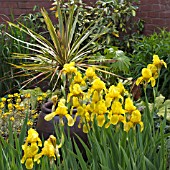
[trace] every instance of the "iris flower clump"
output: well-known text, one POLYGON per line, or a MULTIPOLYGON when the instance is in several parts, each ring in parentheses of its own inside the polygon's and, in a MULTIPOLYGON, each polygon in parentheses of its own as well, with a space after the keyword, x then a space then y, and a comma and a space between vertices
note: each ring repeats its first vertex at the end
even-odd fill
POLYGON ((142 132, 144 126, 142 121, 142 117, 140 112, 135 105, 133 101, 132 96, 125 88, 123 84, 120 81, 117 85, 113 85, 107 88, 105 82, 103 81, 96 75, 94 67, 88 67, 83 75, 76 67, 74 62, 70 63, 65 65, 61 73, 68 78, 69 91, 68 92, 66 98, 57 99, 59 101, 53 104, 57 107, 51 113, 45 116, 45 120, 49 121, 53 119, 53 117, 57 115, 61 117, 61 123, 64 116, 68 119, 68 126, 73 126, 76 120, 77 116, 80 116, 79 127, 83 129, 83 132, 88 133, 93 126, 96 119, 97 125, 101 127, 109 128, 110 124, 116 126, 123 123, 124 131, 128 132, 131 128, 135 128, 138 123, 142 132), (77 110, 75 115, 73 117, 73 108, 77 110))
POLYGON ((47 156, 51 161, 56 160, 56 156, 59 157, 60 157, 59 150, 62 146, 64 141, 64 137, 63 134, 61 138, 61 142, 58 146, 56 139, 57 138, 52 135, 50 135, 48 139, 44 141, 44 145, 39 137, 39 133, 38 135, 37 131, 32 128, 31 127, 28 131, 28 135, 26 139, 24 144, 22 145, 22 149, 24 152, 23 156, 21 160, 21 163, 24 164, 24 162, 27 169, 32 169, 34 165, 34 162, 40 163, 40 158, 44 157, 42 156, 47 156), (43 148, 41 148, 42 146, 43 145, 43 148))
POLYGON ((149 83, 151 82, 151 86, 154 87, 156 83, 156 80, 159 76, 160 70, 163 65, 166 67, 164 68, 167 68, 167 64, 162 60, 160 60, 158 55, 153 55, 153 62, 152 64, 148 64, 147 67, 148 68, 143 68, 142 71, 142 76, 137 79, 136 83, 137 87, 139 84, 143 84, 145 86, 149 83))

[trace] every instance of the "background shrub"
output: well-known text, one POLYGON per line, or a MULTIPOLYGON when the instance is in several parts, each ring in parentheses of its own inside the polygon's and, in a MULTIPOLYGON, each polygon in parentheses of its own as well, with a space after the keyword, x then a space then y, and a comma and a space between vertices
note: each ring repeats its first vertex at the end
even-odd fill
MULTIPOLYGON (((106 46, 109 45, 113 46, 118 40, 119 44, 118 42, 118 47, 121 40, 122 42, 123 35, 119 40, 119 34, 125 34, 130 33, 129 31, 136 25, 140 23, 138 23, 132 22, 132 18, 137 15, 136 14, 136 10, 138 9, 138 6, 134 3, 139 1, 137 0, 125 0, 121 1, 115 0, 107 1, 109 0, 96 0, 95 3, 88 3, 77 0, 70 0, 67 2, 63 2, 63 9, 64 11, 68 11, 68 6, 71 4, 76 4, 76 5, 79 9, 79 14, 77 31, 80 32, 85 29, 93 22, 99 19, 100 17, 100 22, 98 23, 98 27, 102 30, 107 27, 109 29, 108 30, 107 34, 103 35, 98 41, 98 45, 106 46)), ((140 29, 142 29, 141 25, 140 24, 140 29)), ((95 30, 94 33, 95 35, 95 30)))
MULTIPOLYGON (((16 89, 21 87, 21 81, 22 83, 25 79, 26 81, 25 74, 21 77, 17 77, 17 73, 23 70, 19 70, 10 65, 10 63, 14 64, 18 64, 19 60, 13 60, 11 56, 11 54, 15 52, 22 53, 30 53, 29 49, 24 48, 21 44, 21 43, 11 38, 5 34, 7 32, 15 37, 17 37, 24 41, 24 40, 28 39, 27 35, 23 32, 17 29, 13 28, 9 25, 5 24, 1 24, 0 27, 0 77, 0 82, 1 80, 0 87, 0 96, 3 96, 9 92, 9 93, 12 91, 16 91, 16 89)), ((22 15, 14 21, 12 18, 12 22, 20 22, 26 26, 33 29, 35 31, 39 32, 44 33, 44 27, 43 22, 44 22, 42 18, 41 13, 38 12, 33 14, 22 15)), ((30 43, 34 42, 35 40, 33 39, 29 39, 30 43)))
POLYGON ((144 37, 140 39, 136 39, 136 41, 133 45, 133 52, 131 56, 132 65, 131 69, 131 73, 134 78, 139 77, 141 70, 141 69, 147 65, 148 61, 152 61, 152 56, 155 54, 159 56, 159 58, 164 60, 167 64, 167 69, 163 68, 161 72, 160 78, 160 82, 159 89, 160 93, 167 98, 170 98, 170 85, 169 87, 170 79, 170 32, 166 31, 163 29, 164 30, 160 30, 160 33, 156 33, 156 32, 149 36, 142 36, 144 37), (135 64, 135 68, 134 66, 135 64))

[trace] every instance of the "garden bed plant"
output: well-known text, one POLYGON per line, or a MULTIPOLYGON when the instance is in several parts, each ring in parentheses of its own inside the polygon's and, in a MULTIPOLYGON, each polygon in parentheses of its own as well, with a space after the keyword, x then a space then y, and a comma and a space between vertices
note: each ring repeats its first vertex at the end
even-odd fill
POLYGON ((156 32, 148 36, 143 36, 142 38, 136 39, 132 46, 133 50, 132 54, 126 54, 133 60, 131 60, 134 65, 136 65, 137 66, 130 69, 132 69, 134 74, 138 77, 142 68, 146 66, 149 58, 151 61, 151 56, 155 54, 159 55, 160 59, 162 59, 167 63, 168 67, 167 69, 163 69, 160 76, 160 80, 159 89, 160 93, 168 99, 170 98, 169 93, 170 91, 169 86, 170 78, 169 74, 170 54, 170 47, 169 49, 170 43, 170 32, 169 32, 164 29, 160 29, 160 30, 157 34, 156 32))
MULTIPOLYGON (((2 116, 9 112, 7 121, 9 131, 7 140, 4 139, 1 133, 1 151, 0 155, 1 159, 1 167, 4 169, 15 169, 16 167, 20 169, 34 169, 42 169, 46 168, 53 169, 68 169, 72 168, 77 169, 158 169, 164 169, 168 168, 168 140, 169 133, 165 133, 167 110, 165 106, 164 118, 160 123, 159 129, 155 128, 154 120, 153 116, 156 108, 154 104, 150 110, 148 100, 146 93, 144 102, 145 110, 139 111, 137 103, 132 101, 132 95, 126 91, 122 83, 119 83, 111 86, 107 89, 104 82, 96 75, 93 69, 89 67, 82 78, 73 63, 65 65, 63 69, 69 76, 74 75, 70 87, 70 91, 67 97, 66 103, 63 103, 65 99, 61 98, 58 105, 54 111, 45 118, 47 121, 56 115, 60 115, 61 117, 66 116, 68 120, 68 128, 74 124, 74 119, 70 117, 72 107, 77 107, 77 116, 81 117, 81 123, 83 126, 83 131, 88 134, 89 145, 85 144, 81 139, 79 139, 86 151, 87 158, 85 160, 80 151, 76 143, 69 140, 69 136, 66 136, 63 130, 62 120, 56 129, 56 137, 52 135, 45 141, 41 140, 33 125, 31 129, 28 119, 29 115, 33 108, 27 106, 24 110, 26 116, 20 128, 20 133, 18 134, 13 128, 13 124, 15 124, 15 120, 11 119, 12 114, 17 112, 18 107, 16 107, 18 103, 14 104, 13 111, 9 105, 11 101, 7 99, 7 104, 8 108, 1 113, 2 116), (91 83, 84 84, 85 79, 89 79, 91 83), (88 85, 87 91, 82 87, 88 85), (66 105, 67 101, 71 104, 66 105), (73 146, 74 145, 75 151, 73 151, 73 146)), ((157 85, 159 77, 159 71, 162 66, 166 66, 165 62, 154 55, 153 64, 148 64, 147 68, 143 68, 142 72, 142 76, 137 79, 137 86, 139 83, 143 84, 144 92, 150 83, 157 97, 157 85)), ((14 96, 9 95, 9 99, 14 98, 20 99, 16 93, 14 96)), ((6 100, 1 97, 1 106, 6 100)), ((26 98, 30 97, 27 93, 26 98)))

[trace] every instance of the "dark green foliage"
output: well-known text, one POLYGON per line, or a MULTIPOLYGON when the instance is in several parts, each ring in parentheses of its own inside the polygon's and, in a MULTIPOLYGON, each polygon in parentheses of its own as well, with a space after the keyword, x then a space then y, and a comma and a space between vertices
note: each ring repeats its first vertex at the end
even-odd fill
MULTIPOLYGON (((27 53, 30 51, 27 49, 22 47, 21 43, 11 38, 4 33, 7 32, 12 35, 21 39, 21 40, 25 40, 28 39, 27 35, 23 32, 20 30, 13 28, 9 25, 5 24, 1 24, 0 27, 0 83, 0 96, 2 96, 13 91, 13 92, 17 90, 17 88, 21 88, 21 82, 25 81, 25 77, 17 77, 16 73, 19 71, 23 71, 22 70, 14 69, 9 63, 17 64, 20 62, 17 60, 13 60, 11 56, 13 52, 23 53, 27 53)), ((16 21, 21 22, 34 30, 39 31, 43 34, 44 27, 42 17, 41 15, 38 11, 37 13, 25 15, 21 15, 16 21)), ((32 42, 35 40, 31 39, 28 41, 32 42)))
MULTIPOLYGON (((89 149, 91 154, 88 154, 86 164, 85 166, 84 162, 81 157, 77 155, 77 160, 81 167, 88 167, 88 169, 96 169, 109 170, 111 169, 116 170, 118 169, 123 170, 140 169, 138 170, 149 169, 153 169, 158 170, 156 169, 166 170, 168 163, 168 153, 166 139, 170 134, 163 134, 166 122, 165 118, 161 123, 160 128, 156 131, 153 130, 153 124, 148 121, 147 115, 148 113, 145 109, 144 116, 144 121, 145 127, 143 132, 141 133, 137 127, 136 131, 131 129, 128 133, 122 131, 120 127, 116 129, 112 126, 107 129, 103 128, 99 128, 98 126, 94 127, 93 132, 88 133, 90 146, 89 149)), ((80 154, 78 150, 76 154, 80 154)))
POLYGON ((136 41, 133 45, 133 53, 131 56, 132 60, 133 64, 132 62, 131 72, 133 77, 136 78, 140 76, 142 68, 146 67, 148 65, 146 64, 152 63, 152 59, 154 54, 158 55, 160 59, 163 59, 167 64, 167 69, 166 69, 163 67, 161 71, 159 89, 160 93, 167 98, 170 98, 170 85, 169 87, 170 81, 170 32, 163 30, 161 30, 160 33, 153 33, 152 35, 148 36, 143 36, 143 38, 141 39, 136 39, 136 41), (134 66, 135 64, 135 68, 134 66))

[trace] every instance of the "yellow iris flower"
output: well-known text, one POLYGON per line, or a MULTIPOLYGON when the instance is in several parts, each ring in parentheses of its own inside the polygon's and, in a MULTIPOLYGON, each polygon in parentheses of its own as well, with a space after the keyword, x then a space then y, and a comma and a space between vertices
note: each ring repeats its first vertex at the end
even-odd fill
POLYGON ((53 117, 57 115, 58 115, 62 118, 64 115, 66 117, 68 121, 68 125, 71 126, 75 125, 74 124, 74 121, 72 117, 72 115, 71 117, 69 113, 68 115, 68 109, 65 105, 65 101, 66 103, 65 99, 60 99, 60 101, 59 101, 57 109, 53 112, 47 115, 46 115, 44 119, 47 121, 53 120, 52 119, 53 117))
POLYGON ((98 91, 94 91, 92 98, 92 102, 98 102, 100 100, 100 96, 98 91))
POLYGON ((115 114, 116 115, 112 115, 110 118, 110 123, 114 125, 116 125, 118 123, 119 119, 119 115, 115 114))
POLYGON ((163 64, 167 69, 167 64, 162 60, 159 59, 158 55, 153 55, 153 62, 152 64, 148 64, 147 68, 143 68, 142 71, 142 76, 137 79, 136 83, 137 87, 139 84, 143 84, 151 82, 151 86, 154 87, 156 83, 156 80, 154 79, 157 79, 159 75, 158 76, 159 72, 159 71, 163 64))
POLYGON ((153 63, 159 70, 162 66, 162 65, 166 66, 164 67, 167 68, 167 64, 163 61, 165 60, 160 60, 158 55, 153 55, 153 63))
POLYGON ((115 101, 112 103, 111 110, 112 108, 112 113, 115 114, 125 114, 125 111, 122 107, 122 103, 118 102, 120 101, 115 101))
POLYGON ((27 136, 26 141, 24 145, 22 145, 22 148, 24 152, 24 154, 21 160, 21 163, 24 163, 24 161, 27 169, 32 169, 33 167, 33 160, 34 156, 38 153, 39 149, 38 145, 39 146, 42 146, 42 143, 37 132, 33 129, 32 128, 28 130, 28 138, 27 136))
POLYGON ((105 102, 105 100, 100 100, 100 102, 99 100, 95 106, 95 111, 99 114, 105 114, 107 112, 107 108, 105 102))
POLYGON ((141 114, 139 110, 134 110, 131 115, 130 121, 128 122, 124 122, 124 131, 128 132, 130 129, 131 128, 135 126, 137 124, 139 124, 141 128, 140 131, 142 132, 144 128, 144 125, 142 121, 141 120, 141 114))
POLYGON ((119 123, 117 122, 123 122, 125 121, 125 117, 123 116, 125 113, 125 111, 122 107, 122 103, 119 102, 119 101, 115 101, 112 103, 111 110, 108 115, 108 119, 111 121, 107 123, 105 127, 108 128, 110 125, 111 124, 115 125, 119 123))
POLYGON ((73 97, 73 103, 72 101, 73 105, 73 109, 75 106, 76 108, 80 106, 80 103, 78 97, 73 97))
POLYGON ((76 76, 75 74, 73 81, 72 80, 72 84, 80 84, 84 86, 86 85, 86 84, 83 78, 82 79, 82 74, 80 72, 76 72, 76 76))
POLYGON ((107 95, 109 97, 113 99, 121 97, 120 96, 120 91, 116 86, 112 85, 111 87, 110 85, 109 91, 107 95))
POLYGON ((139 123, 141 120, 141 114, 139 110, 134 110, 136 111, 133 111, 131 116, 130 121, 134 123, 139 123))
POLYGON ((44 142, 44 147, 43 147, 41 152, 40 153, 35 155, 34 160, 35 162, 40 163, 40 158, 43 156, 48 156, 52 161, 52 159, 56 160, 56 156, 59 157, 60 157, 59 150, 59 148, 61 148, 64 142, 64 136, 62 133, 61 142, 58 146, 56 142, 56 137, 52 135, 50 135, 48 139, 44 142))
POLYGON ((51 136, 44 142, 44 147, 42 149, 41 153, 40 153, 36 155, 35 154, 34 161, 38 161, 38 164, 40 160, 39 159, 44 155, 48 156, 50 158, 54 158, 55 161, 56 159, 55 153, 56 145, 56 139, 53 135, 49 135, 51 136))
POLYGON ((93 67, 88 67, 85 73, 85 75, 84 79, 88 78, 89 79, 96 79, 97 77, 96 73, 95 72, 95 68, 93 67))
POLYGON ((78 84, 74 84, 74 85, 70 87, 70 92, 67 96, 67 102, 69 102, 71 97, 74 96, 79 97, 77 96, 82 96, 83 94, 83 92, 80 85, 78 84))
POLYGON ((107 108, 104 100, 102 100, 98 101, 95 105, 94 103, 94 110, 93 111, 96 115, 97 122, 99 127, 102 127, 104 125, 105 121, 105 115, 107 112, 107 108))
POLYGON ((154 77, 153 78, 151 69, 147 68, 143 68, 142 71, 142 76, 137 79, 136 83, 137 87, 138 85, 144 83, 142 82, 147 83, 151 82, 151 86, 154 87, 156 83, 156 81, 154 77))
POLYGON ((90 128, 89 124, 83 124, 83 131, 84 133, 88 133, 90 128))
POLYGON ((82 94, 83 92, 80 85, 79 84, 74 84, 73 87, 74 88, 70 91, 74 97, 75 96, 82 94))
POLYGON ((97 119, 98 126, 101 127, 104 125, 105 121, 105 116, 103 115, 97 115, 96 119, 97 119))
POLYGON ((120 88, 120 85, 117 87, 113 85, 111 86, 110 86, 109 90, 105 97, 107 107, 110 107, 113 100, 117 100, 122 99, 123 102, 123 98, 120 93, 121 93, 123 89, 120 88))
POLYGON ((22 146, 23 152, 24 150, 24 155, 21 160, 21 163, 24 163, 24 161, 27 169, 32 169, 33 167, 33 159, 36 154, 37 154, 39 149, 36 143, 37 142, 34 142, 29 145, 26 143, 23 145, 22 146))
POLYGON ((152 75, 155 79, 158 78, 158 71, 157 67, 153 64, 149 64, 148 63, 147 68, 151 70, 152 74, 152 75))
POLYGON ((144 125, 142 121, 141 120, 141 114, 139 110, 135 110, 134 112, 133 110, 130 120, 134 125, 139 124, 141 127, 141 131, 143 131, 144 127, 144 125))
POLYGON ((149 80, 152 76, 152 71, 151 70, 147 68, 143 68, 142 71, 143 80, 144 79, 149 80))
POLYGON ((125 99, 125 108, 126 112, 131 113, 135 110, 136 110, 136 107, 134 105, 132 100, 128 97, 128 98, 125 99))
POLYGON ((125 122, 124 125, 124 131, 128 132, 133 126, 133 123, 129 121, 130 122, 125 122))
POLYGON ((98 78, 99 79, 95 79, 92 83, 92 89, 98 91, 99 92, 103 90, 106 90, 105 84, 102 80, 98 78))
POLYGON ((123 93, 127 93, 128 94, 127 90, 125 89, 123 84, 120 82, 119 82, 116 87, 117 87, 117 89, 122 96, 123 93))
POLYGON ((62 69, 63 73, 67 74, 76 73, 77 72, 77 68, 75 68, 75 62, 70 62, 69 64, 65 64, 63 70, 62 69))
POLYGON ((26 140, 26 143, 29 143, 38 142, 38 146, 42 146, 42 143, 40 137, 39 139, 39 134, 32 128, 31 127, 28 131, 28 136, 26 140))

